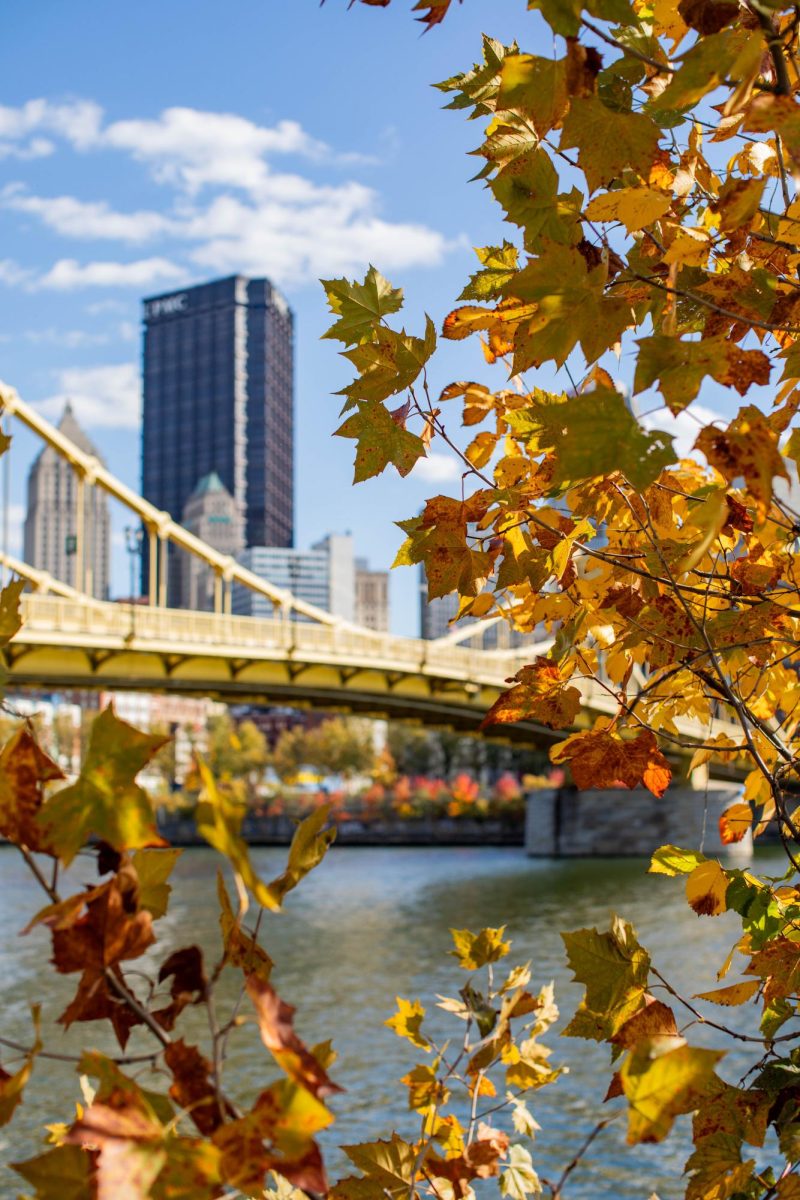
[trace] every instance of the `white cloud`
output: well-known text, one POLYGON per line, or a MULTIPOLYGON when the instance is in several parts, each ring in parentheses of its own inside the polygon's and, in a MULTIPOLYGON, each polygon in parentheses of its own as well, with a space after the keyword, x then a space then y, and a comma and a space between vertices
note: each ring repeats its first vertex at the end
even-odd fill
POLYGON ((160 213, 149 211, 126 213, 114 212, 106 202, 85 202, 70 196, 41 197, 28 194, 19 184, 10 184, 0 194, 0 202, 5 208, 39 217, 44 224, 66 237, 141 242, 169 230, 171 222, 160 213))
POLYGON ((26 160, 47 157, 55 151, 55 144, 47 138, 33 138, 27 143, 20 145, 9 142, 0 142, 0 159, 11 158, 26 160))
MULTIPOLYGON (((141 163, 156 181, 173 189, 174 199, 166 210, 117 211, 104 199, 33 195, 22 183, 9 184, 0 195, 1 206, 39 220, 62 237, 140 244, 168 240, 170 255, 182 244, 186 260, 199 272, 266 274, 285 286, 333 273, 357 273, 374 260, 389 270, 437 264, 454 244, 428 225, 385 219, 377 191, 353 179, 322 183, 304 173, 273 169, 274 158, 291 156, 328 167, 366 161, 360 154, 338 154, 308 133, 297 121, 283 120, 269 127, 235 114, 207 112, 185 107, 165 109, 157 118, 122 120, 104 125, 102 110, 90 101, 50 102, 36 99, 17 109, 0 108, 0 151, 19 142, 19 152, 36 131, 62 137, 80 152, 118 151, 141 163)), ((84 286, 133 286, 144 288, 180 282, 188 275, 166 256, 156 256, 135 263, 59 261, 39 279, 27 278, 27 286, 66 289, 84 286)), ((19 283, 26 283, 21 266, 5 264, 19 283)), ((0 262, 0 281, 10 281, 0 262)))
MULTIPOLYGON (((665 408, 645 416, 642 420, 643 426, 649 430, 663 430, 674 437, 676 449, 679 457, 689 457, 700 430, 705 426, 715 421, 728 421, 721 414, 700 404, 693 404, 675 417, 665 408)), ((696 454, 691 457, 698 457, 705 463, 704 456, 696 454)))
POLYGON ((83 264, 74 259, 62 259, 56 262, 50 270, 31 285, 34 290, 40 288, 59 290, 71 290, 76 288, 96 286, 149 288, 157 284, 179 282, 187 276, 185 270, 163 257, 150 258, 124 263, 112 261, 95 261, 83 264))
POLYGON ((189 108, 169 108, 153 120, 126 120, 113 123, 103 131, 102 140, 105 145, 129 151, 137 160, 147 163, 159 181, 178 185, 192 194, 205 185, 227 186, 253 191, 261 188, 269 178, 265 157, 271 154, 291 154, 319 160, 331 153, 326 145, 308 135, 297 121, 283 120, 273 127, 262 126, 235 114, 207 112, 189 108))
POLYGON ((137 430, 140 424, 140 403, 141 387, 138 369, 134 362, 87 368, 67 368, 58 373, 58 392, 34 405, 45 416, 56 421, 60 417, 68 400, 71 404, 77 419, 88 428, 111 428, 137 430))
POLYGON ((104 110, 94 102, 85 100, 72 100, 57 104, 39 97, 17 108, 0 106, 0 139, 4 142, 23 139, 34 132, 42 131, 63 137, 78 149, 86 149, 98 139, 104 110))
POLYGON ((436 453, 434 452, 418 460, 410 474, 410 478, 428 482, 438 483, 452 481, 459 478, 463 472, 463 468, 455 456, 436 453))
POLYGON ((0 282, 12 286, 20 286, 28 283, 32 273, 27 269, 22 267, 11 259, 0 259, 0 282))

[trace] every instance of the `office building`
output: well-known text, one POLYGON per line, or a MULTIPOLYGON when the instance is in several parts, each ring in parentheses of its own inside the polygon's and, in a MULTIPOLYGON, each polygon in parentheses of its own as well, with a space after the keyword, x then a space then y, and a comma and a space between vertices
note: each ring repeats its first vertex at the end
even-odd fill
POLYGON ((355 564, 355 622, 372 630, 384 632, 389 630, 389 575, 387 571, 370 570, 366 560, 358 557, 355 564))
MULTIPOLYGON (((234 558, 244 550, 244 536, 243 521, 236 502, 214 471, 199 480, 184 508, 181 523, 187 530, 221 553, 234 558)), ((213 611, 216 574, 203 560, 183 551, 180 557, 180 607, 199 610, 213 611)))
MULTIPOLYGON (((83 547, 80 555, 78 509, 78 478, 71 465, 50 446, 45 446, 32 464, 27 481, 27 511, 24 526, 24 558, 32 566, 47 571, 57 579, 101 599, 108 599, 110 566, 110 525, 107 494, 98 487, 84 485, 83 514, 83 547), (84 576, 81 581, 77 578, 81 560, 84 576)), ((57 428, 84 452, 102 461, 95 447, 78 423, 68 402, 57 428)))
MULTIPOLYGON (((347 535, 329 535, 309 550, 260 546, 247 548, 239 556, 239 562, 259 577, 279 588, 290 591, 295 597, 348 621, 353 621, 355 613, 355 567, 352 536, 347 535)), ((236 615, 270 617, 274 616, 272 602, 265 596, 255 593, 243 585, 234 583, 231 608, 236 615)))
MULTIPOLYGON (((294 527, 293 484, 293 316, 283 296, 266 280, 234 276, 144 300, 142 495, 178 519, 199 479, 215 472, 233 497, 244 520, 245 545, 292 547, 294 527)), ((169 593, 173 596, 180 583, 177 556, 171 555, 169 593)), ((143 554, 144 592, 149 559, 143 554)))
MULTIPOLYGON (((460 596, 456 592, 428 601, 428 587, 424 566, 420 565, 420 636, 424 639, 435 640, 463 630, 471 624, 477 624, 474 618, 466 617, 456 623, 455 619, 460 603, 460 596)), ((524 645, 532 637, 515 629, 505 620, 498 620, 472 638, 463 638, 460 644, 489 651, 515 649, 524 645)))

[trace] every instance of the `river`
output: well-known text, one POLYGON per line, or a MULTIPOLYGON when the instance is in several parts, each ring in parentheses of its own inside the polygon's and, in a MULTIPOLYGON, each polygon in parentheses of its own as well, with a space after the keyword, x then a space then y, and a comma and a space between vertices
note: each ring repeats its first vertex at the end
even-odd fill
MULTIPOLYGON (((334 1146, 399 1133, 412 1137, 418 1121, 406 1108, 406 1089, 396 1081, 422 1056, 382 1025, 394 1009, 394 996, 418 997, 436 1013, 436 1027, 443 1032, 447 1018, 434 1008, 436 992, 454 996, 467 977, 446 953, 452 947, 447 929, 506 924, 514 945, 508 963, 532 960, 535 987, 554 979, 563 1018, 569 1016, 581 996, 566 967, 559 932, 589 925, 604 927, 614 911, 632 921, 663 974, 686 995, 714 987, 714 972, 736 937, 737 920, 730 914, 714 919, 695 917, 684 901, 682 881, 646 875, 644 862, 627 860, 545 861, 527 859, 521 851, 489 848, 337 848, 287 901, 285 913, 267 916, 262 940, 276 964, 273 980, 284 998, 297 1007, 296 1027, 308 1043, 332 1037, 340 1058, 331 1074, 347 1091, 332 1101, 338 1119, 324 1145, 333 1177, 341 1164, 334 1146)), ((13 848, 0 848, 0 994, 3 1035, 30 1041, 29 999, 42 1000, 45 1040, 49 1049, 74 1052, 84 1038, 105 1051, 113 1048, 90 1026, 78 1026, 66 1033, 52 1023, 74 990, 75 977, 57 977, 48 966, 48 938, 41 929, 22 939, 17 934, 41 903, 35 886, 13 848)), ((542 1129, 531 1149, 538 1172, 555 1179, 599 1116, 610 1115, 601 1103, 610 1074, 607 1048, 561 1037, 553 1030, 548 1040, 555 1060, 569 1065, 569 1074, 529 1100, 542 1129)), ((627 1148, 622 1118, 605 1130, 571 1179, 567 1196, 579 1200, 645 1200, 655 1191, 662 1200, 683 1195, 679 1177, 687 1154, 687 1120, 683 1118, 679 1137, 663 1146, 627 1148)), ((171 912, 160 923, 160 956, 192 940, 203 946, 212 961, 219 948, 213 876, 219 859, 210 851, 192 848, 177 861, 171 912)), ((42 1125, 66 1118, 79 1094, 71 1067, 40 1059, 24 1102, 11 1125, 0 1130, 0 1155, 3 1163, 35 1154, 42 1125)), ((228 1079, 245 1101, 275 1074, 253 1030, 246 1029, 232 1043, 228 1079)), ((255 865, 267 878, 279 871, 286 857, 283 849, 253 850, 255 865)), ((732 1051, 720 1069, 734 1083, 751 1061, 732 1051)), ((220 1011, 233 1004, 238 988, 234 972, 225 972, 220 992, 220 1011)), ((188 1040, 204 1036, 198 1011, 189 1011, 183 1024, 188 1040)), ((0 1197, 19 1195, 17 1176, 0 1169, 0 1197)), ((76 884, 92 880, 92 862, 83 858, 72 873, 76 884)), ((150 1049, 142 1034, 131 1040, 130 1050, 150 1049)), ((703 1044, 714 1044, 706 1030, 688 1035, 703 1044)), ((760 865, 779 867, 777 853, 760 865)), ((13 1070, 8 1053, 0 1061, 13 1070)))

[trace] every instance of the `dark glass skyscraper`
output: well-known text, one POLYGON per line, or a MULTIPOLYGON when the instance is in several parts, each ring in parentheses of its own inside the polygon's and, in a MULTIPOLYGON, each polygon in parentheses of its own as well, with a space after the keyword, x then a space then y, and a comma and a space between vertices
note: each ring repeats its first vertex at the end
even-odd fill
MULTIPOLYGON (((144 497, 179 520, 187 500, 201 478, 215 471, 239 505, 244 520, 246 545, 292 546, 294 527, 293 478, 293 316, 283 296, 266 280, 235 276, 144 300, 142 492, 144 497)), ((173 595, 174 568, 170 569, 170 599, 173 595)))

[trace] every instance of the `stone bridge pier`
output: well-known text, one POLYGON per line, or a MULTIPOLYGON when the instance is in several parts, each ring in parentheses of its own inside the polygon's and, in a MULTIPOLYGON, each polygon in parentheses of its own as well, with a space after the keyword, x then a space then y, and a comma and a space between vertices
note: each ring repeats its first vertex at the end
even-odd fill
POLYGON ((669 843, 690 848, 701 848, 708 857, 723 855, 747 861, 752 857, 752 840, 749 832, 742 842, 724 846, 720 839, 718 821, 720 813, 740 796, 741 788, 734 783, 703 782, 702 789, 695 789, 687 782, 669 789, 660 801, 645 789, 578 790, 573 787, 535 790, 527 796, 525 843, 527 855, 535 857, 649 857, 659 846, 669 843))

